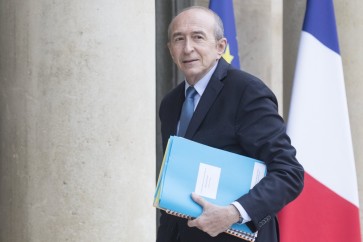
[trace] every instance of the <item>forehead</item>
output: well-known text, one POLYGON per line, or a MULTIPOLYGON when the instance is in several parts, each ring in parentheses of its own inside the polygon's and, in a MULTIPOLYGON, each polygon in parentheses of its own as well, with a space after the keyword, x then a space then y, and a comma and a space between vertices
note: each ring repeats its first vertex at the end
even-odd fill
POLYGON ((174 32, 183 33, 192 32, 196 31, 200 31, 212 34, 214 30, 214 26, 215 22, 214 18, 212 14, 206 11, 199 9, 191 9, 186 11, 179 14, 173 21, 171 28, 171 33, 176 33, 174 32))

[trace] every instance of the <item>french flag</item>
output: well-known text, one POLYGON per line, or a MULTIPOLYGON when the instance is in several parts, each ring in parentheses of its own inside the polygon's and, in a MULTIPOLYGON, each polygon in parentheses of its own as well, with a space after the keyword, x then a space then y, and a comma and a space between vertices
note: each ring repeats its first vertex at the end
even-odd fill
POLYGON ((297 151, 297 157, 305 169, 305 186, 300 196, 284 208, 279 215, 281 242, 361 242, 359 215, 359 204, 355 165, 351 137, 347 103, 346 98, 343 72, 335 20, 333 0, 307 0, 307 5, 299 49, 293 86, 287 131, 297 151))

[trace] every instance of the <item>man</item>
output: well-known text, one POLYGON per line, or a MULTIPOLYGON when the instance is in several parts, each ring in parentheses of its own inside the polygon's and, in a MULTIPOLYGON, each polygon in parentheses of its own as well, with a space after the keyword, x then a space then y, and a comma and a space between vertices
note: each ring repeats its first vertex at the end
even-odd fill
POLYGON ((168 46, 173 60, 185 77, 185 81, 166 95, 161 104, 159 112, 164 151, 169 137, 176 134, 203 144, 255 158, 264 161, 267 166, 267 176, 263 179, 247 194, 238 199, 230 205, 223 207, 213 205, 197 195, 193 194, 193 200, 203 207, 203 212, 200 217, 188 221, 162 212, 157 238, 157 242, 169 242, 180 241, 185 242, 216 241, 233 242, 242 240, 222 232, 234 223, 239 222, 245 223, 254 231, 258 231, 257 242, 278 242, 278 224, 275 214, 288 203, 297 197, 303 186, 303 169, 295 157, 296 150, 291 146, 289 138, 286 134, 284 121, 278 114, 276 98, 270 90, 257 78, 239 70, 234 69, 222 57, 227 41, 223 35, 223 24, 217 15, 207 8, 197 7, 191 7, 183 11, 172 20, 169 27, 169 39, 168 46), (182 129, 181 114, 186 91, 189 86, 193 86, 197 93, 194 97, 194 113, 184 134, 180 134, 182 129))

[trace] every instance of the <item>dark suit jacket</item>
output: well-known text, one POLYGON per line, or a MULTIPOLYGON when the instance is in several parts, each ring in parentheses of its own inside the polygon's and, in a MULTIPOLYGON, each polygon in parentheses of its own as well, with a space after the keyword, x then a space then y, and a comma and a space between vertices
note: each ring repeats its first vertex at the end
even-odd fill
MULTIPOLYGON (((263 179, 247 194, 237 200, 244 208, 252 219, 248 224, 251 229, 258 230, 257 242, 275 242, 279 241, 276 213, 288 203, 297 197, 303 186, 303 168, 297 161, 295 157, 296 151, 291 145, 283 119, 278 115, 277 101, 274 95, 264 83, 257 78, 245 72, 235 69, 223 59, 221 59, 206 88, 193 115, 192 119, 184 137, 210 146, 255 158, 264 161, 267 166, 267 176, 263 179)), ((224 233, 213 238, 198 229, 188 227, 185 220, 162 213, 157 239, 158 242, 167 242, 176 241, 189 242, 212 241, 238 241, 242 240, 224 233)), ((161 124, 163 146, 164 151, 169 137, 176 134, 177 126, 184 98, 184 83, 182 83, 166 95, 161 103, 159 113, 161 124)))

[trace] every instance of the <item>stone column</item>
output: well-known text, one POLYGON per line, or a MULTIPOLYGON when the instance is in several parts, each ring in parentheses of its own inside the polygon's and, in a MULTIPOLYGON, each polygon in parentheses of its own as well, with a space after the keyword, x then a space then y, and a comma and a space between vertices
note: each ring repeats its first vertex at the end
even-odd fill
POLYGON ((234 7, 236 19, 239 48, 241 63, 241 69, 242 69, 262 79, 272 90, 275 94, 278 100, 280 114, 282 114, 283 108, 283 98, 282 55, 282 5, 282 0, 276 0, 242 1, 234 0, 234 7))
POLYGON ((334 1, 339 40, 342 59, 348 105, 352 137, 356 165, 360 203, 361 230, 363 235, 363 173, 362 175, 363 167, 363 125, 362 127, 363 119, 363 84, 362 80, 363 72, 363 46, 359 43, 363 43, 363 17, 361 13, 363 6, 363 2, 358 0, 345 0, 343 1, 334 1))
POLYGON ((22 242, 27 241, 155 241, 155 210, 152 206, 155 181, 155 2, 146 0, 136 1, 95 0, 79 1, 64 0, 60 1, 34 0, 17 1, 0 0, 0 215, 0 241, 22 242))
POLYGON ((294 1, 284 0, 283 5, 283 44, 283 76, 284 81, 283 85, 284 105, 284 115, 287 120, 290 103, 292 84, 294 76, 298 50, 304 15, 305 12, 306 0, 300 0, 294 1))

